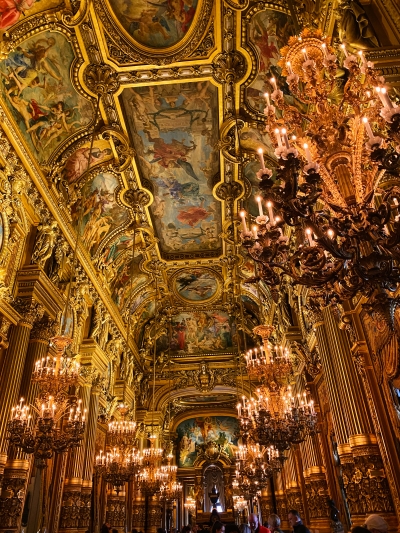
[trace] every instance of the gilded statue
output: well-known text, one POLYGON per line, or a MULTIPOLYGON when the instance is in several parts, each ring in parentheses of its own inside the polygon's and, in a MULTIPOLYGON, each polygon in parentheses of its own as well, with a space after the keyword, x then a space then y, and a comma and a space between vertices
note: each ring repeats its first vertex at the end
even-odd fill
POLYGON ((31 262, 33 264, 37 264, 43 269, 47 260, 51 255, 53 251, 55 244, 57 236, 57 222, 52 222, 47 224, 40 224, 38 227, 38 232, 36 236, 31 262))
POLYGON ((338 6, 338 8, 342 14, 339 26, 339 39, 357 49, 374 48, 380 46, 379 41, 364 9, 356 0, 346 0, 338 6))

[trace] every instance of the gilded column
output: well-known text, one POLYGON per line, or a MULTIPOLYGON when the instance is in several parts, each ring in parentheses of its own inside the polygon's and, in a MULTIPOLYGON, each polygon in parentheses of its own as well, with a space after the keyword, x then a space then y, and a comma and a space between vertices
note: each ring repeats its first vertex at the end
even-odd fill
MULTIPOLYGON (((78 531, 80 518, 81 506, 81 494, 83 482, 83 474, 88 426, 86 426, 84 438, 81 447, 76 450, 69 452, 67 463, 64 490, 61 507, 60 524, 59 531, 78 531)), ((90 402, 91 383, 85 382, 80 388, 80 397, 82 401, 82 409, 88 410, 90 402)))
POLYGON ((352 357, 351 348, 347 332, 340 329, 331 308, 327 307, 323 312, 326 327, 330 342, 338 388, 343 402, 343 413, 348 429, 348 442, 338 446, 338 450, 341 458, 346 496, 354 525, 364 523, 366 515, 373 513, 386 514, 390 522, 394 513, 393 504, 373 426, 371 415, 366 398, 366 393, 352 357))
POLYGON ((273 480, 275 496, 276 508, 276 513, 281 519, 281 529, 285 530, 290 528, 287 519, 288 510, 286 497, 282 475, 282 472, 275 475, 273 480))
POLYGON ((8 446, 7 435, 7 424, 10 419, 12 408, 17 402, 24 369, 25 361, 31 330, 35 321, 41 318, 43 314, 43 308, 37 303, 30 301, 18 300, 18 311, 21 316, 18 325, 12 327, 9 336, 9 345, 6 354, 0 378, 0 389, 2 392, 2 401, 0 404, 0 449, 2 454, 6 454, 8 446))
MULTIPOLYGON (((21 450, 17 449, 11 445, 8 451, 8 457, 4 473, 3 486, 3 496, 7 496, 3 503, 3 509, 8 508, 8 514, 12 516, 13 525, 7 525, 0 521, 0 530, 13 528, 19 529, 22 516, 22 510, 25 499, 26 487, 31 467, 30 457, 21 450), (19 514, 16 509, 20 509, 19 514)), ((35 322, 31 331, 19 393, 19 397, 23 397, 27 405, 34 404, 37 387, 31 380, 35 361, 47 356, 49 339, 54 332, 54 321, 44 318, 39 321, 35 322)))
MULTIPOLYGON (((384 334, 389 332, 388 338, 395 333, 389 331, 389 326, 382 327, 382 320, 376 336, 376 330, 372 327, 368 330, 373 318, 379 321, 379 306, 375 309, 377 313, 371 318, 368 313, 364 313, 364 324, 358 312, 351 307, 349 302, 345 307, 346 312, 343 314, 341 326, 347 331, 352 344, 351 351, 357 370, 361 377, 369 406, 383 464, 391 492, 395 511, 397 515, 397 522, 400 521, 400 464, 398 458, 398 444, 392 421, 388 415, 388 402, 393 401, 387 391, 391 383, 384 383, 385 377, 379 375, 374 363, 384 365, 386 354, 392 350, 398 351, 397 344, 388 343, 379 353, 372 353, 372 346, 377 347, 384 334), (365 336, 365 332, 369 335, 375 343, 368 347, 365 336)), ((394 358, 399 356, 393 354, 394 358)))
POLYGON ((85 443, 85 452, 83 468, 83 478, 81 496, 81 509, 79 523, 79 529, 85 531, 89 528, 90 516, 91 497, 95 450, 95 444, 97 427, 97 423, 99 411, 99 404, 102 380, 97 372, 92 379, 92 384, 89 408, 87 415, 87 423, 85 443))
MULTIPOLYGON (((17 300, 17 309, 21 317, 17 325, 13 325, 9 334, 9 344, 5 356, 0 379, 0 389, 2 393, 2 400, 0 407, 0 475, 2 478, 6 464, 8 447, 7 434, 7 423, 10 419, 12 408, 17 402, 31 330, 34 322, 42 316, 43 310, 41 306, 33 301, 23 300, 17 300)), ((7 490, 0 501, 0 524, 7 529, 16 530, 22 511, 23 496, 20 483, 14 483, 14 473, 10 471, 10 476, 6 486, 7 490), (11 502, 17 505, 17 509, 10 509, 11 502)), ((24 470, 24 477, 26 476, 27 464, 20 464, 20 469, 24 470)))

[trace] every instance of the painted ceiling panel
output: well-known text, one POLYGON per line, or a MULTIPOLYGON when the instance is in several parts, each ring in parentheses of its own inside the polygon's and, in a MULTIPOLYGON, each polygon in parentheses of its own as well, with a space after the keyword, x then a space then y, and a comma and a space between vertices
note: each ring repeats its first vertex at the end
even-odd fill
POLYGON ((30 149, 40 162, 47 161, 62 141, 89 123, 93 112, 91 104, 76 91, 71 80, 71 67, 75 58, 73 50, 66 37, 60 33, 46 31, 28 39, 10 53, 0 64, 2 79, 1 89, 2 95, 30 149))
POLYGON ((212 196, 212 180, 219 171, 219 157, 215 147, 218 140, 218 90, 209 81, 202 82, 131 88, 125 89, 122 95, 122 101, 133 144, 137 154, 137 162, 142 178, 150 180, 154 191, 154 201, 150 209, 161 250, 166 257, 175 252, 203 253, 208 251, 215 256, 221 246, 221 241, 218 236, 221 231, 221 204, 212 196))
POLYGON ((150 3, 145 0, 137 0, 130 2, 119 0, 112 0, 110 2, 118 20, 129 34, 138 42, 144 46, 159 49, 163 49, 168 48, 180 42, 185 36, 190 29, 195 15, 198 2, 194 0, 190 2, 184 2, 173 0, 156 0, 150 3))

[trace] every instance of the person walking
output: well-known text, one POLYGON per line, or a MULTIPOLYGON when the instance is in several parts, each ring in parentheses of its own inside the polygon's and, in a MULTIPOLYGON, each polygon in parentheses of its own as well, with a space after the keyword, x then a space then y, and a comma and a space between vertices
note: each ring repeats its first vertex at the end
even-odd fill
POLYGON ((280 528, 281 524, 281 520, 279 516, 276 514, 270 514, 268 518, 268 528, 270 529, 271 533, 283 533, 283 532, 280 528))
POLYGON ((288 520, 289 524, 293 529, 293 533, 310 533, 310 531, 303 523, 301 519, 300 514, 297 510, 289 510, 288 515, 288 520))
POLYGON ((259 519, 257 514, 253 513, 249 515, 249 522, 250 528, 252 533, 271 533, 269 529, 261 524, 259 523, 259 519))

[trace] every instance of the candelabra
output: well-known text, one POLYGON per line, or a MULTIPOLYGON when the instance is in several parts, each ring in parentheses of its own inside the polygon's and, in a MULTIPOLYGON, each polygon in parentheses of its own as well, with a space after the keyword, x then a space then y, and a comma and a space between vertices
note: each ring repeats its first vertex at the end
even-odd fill
POLYGON ((398 147, 400 140, 400 107, 389 98, 384 80, 360 51, 357 55, 349 54, 343 44, 340 54, 346 79, 340 83, 339 57, 319 32, 305 30, 299 38, 292 38, 282 52, 281 66, 291 93, 308 108, 302 113, 286 100, 275 79, 270 79, 272 94, 266 94, 265 114, 268 131, 275 146, 276 172, 265 167, 263 152, 259 152, 261 168, 258 172, 260 195, 257 199, 260 214, 250 220, 257 225, 248 228, 248 214, 241 212, 243 226, 241 236, 243 245, 258 265, 258 274, 276 293, 283 273, 289 275, 296 283, 312 288, 316 303, 323 304, 348 299, 360 292, 368 296, 375 291, 395 291, 400 280, 398 264, 400 258, 399 185, 400 154, 398 147), (287 226, 293 228, 293 232, 284 232, 287 226))
POLYGON ((36 405, 32 406, 34 415, 30 415, 30 409, 21 397, 20 403, 12 409, 11 419, 7 426, 10 441, 18 448, 29 454, 33 454, 37 467, 44 468, 54 453, 60 453, 72 448, 79 447, 84 433, 86 408, 82 413, 81 400, 77 401, 75 397, 69 398, 68 393, 68 387, 77 381, 79 374, 79 366, 75 361, 64 354, 65 348, 73 341, 68 336, 58 336, 51 339, 52 344, 56 347, 56 357, 48 357, 36 362, 31 381, 38 383, 39 393, 35 401, 36 405), (62 428, 62 419, 69 411, 69 417, 62 428))
POLYGON ((111 451, 105 453, 101 450, 95 461, 95 470, 97 474, 102 476, 105 481, 113 486, 117 494, 121 491, 121 487, 135 475, 140 469, 142 462, 142 457, 139 451, 135 449, 137 426, 136 421, 125 420, 129 409, 122 403, 116 408, 122 418, 121 420, 114 420, 109 423, 107 434, 107 445, 111 447, 111 451))
POLYGON ((160 464, 164 453, 163 449, 155 447, 156 436, 152 434, 149 438, 150 443, 150 447, 142 451, 142 466, 137 475, 137 481, 140 489, 144 494, 152 495, 161 491, 162 486, 168 482, 169 473, 161 468, 160 464))
POLYGON ((167 456, 168 465, 161 465, 161 472, 166 474, 167 478, 163 484, 160 489, 160 500, 168 502, 179 499, 182 493, 182 484, 176 481, 177 466, 171 464, 173 457, 172 453, 167 456))
POLYGON ((236 453, 236 479, 240 488, 248 495, 253 496, 260 490, 267 486, 268 480, 275 473, 281 470, 284 459, 283 455, 273 446, 266 447, 262 446, 258 443, 248 443, 244 445, 240 445, 236 453))
POLYGON ((270 336, 274 332, 275 328, 269 325, 258 325, 253 330, 254 333, 261 336, 263 343, 261 347, 250 350, 245 354, 247 370, 250 376, 266 383, 270 389, 278 389, 283 380, 285 383, 292 372, 292 366, 289 355, 289 348, 276 345, 273 350, 269 341, 270 336))
POLYGON ((307 402, 305 392, 302 400, 300 396, 293 397, 290 385, 286 388, 279 391, 270 391, 265 387, 257 390, 257 399, 252 398, 249 400, 244 397, 237 407, 241 430, 243 435, 264 446, 274 446, 281 454, 292 445, 302 442, 309 436, 314 435, 317 431, 317 419, 312 400, 307 402))
POLYGON ((185 509, 187 509, 189 514, 193 516, 196 511, 196 503, 193 497, 192 496, 188 496, 184 504, 185 509))

